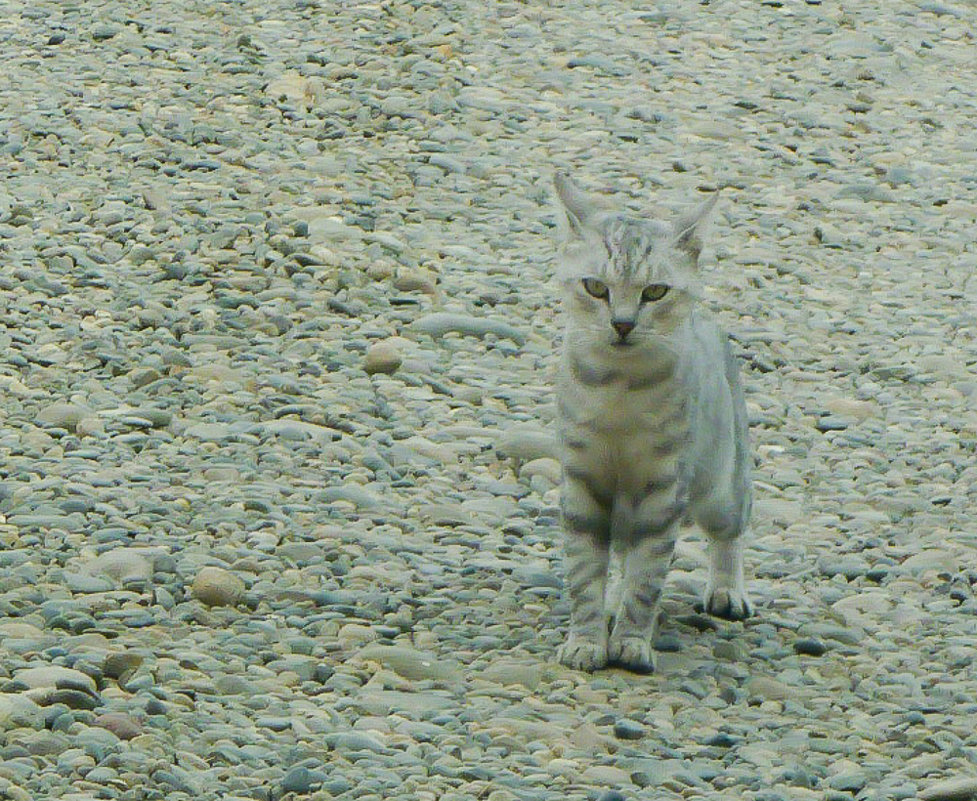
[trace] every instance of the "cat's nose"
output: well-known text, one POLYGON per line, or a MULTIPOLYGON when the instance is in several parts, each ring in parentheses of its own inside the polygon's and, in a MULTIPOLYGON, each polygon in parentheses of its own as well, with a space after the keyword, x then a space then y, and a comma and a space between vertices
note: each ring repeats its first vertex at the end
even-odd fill
POLYGON ((612 326, 618 334, 620 340, 624 341, 630 333, 635 327, 635 322, 628 320, 612 320, 612 326))

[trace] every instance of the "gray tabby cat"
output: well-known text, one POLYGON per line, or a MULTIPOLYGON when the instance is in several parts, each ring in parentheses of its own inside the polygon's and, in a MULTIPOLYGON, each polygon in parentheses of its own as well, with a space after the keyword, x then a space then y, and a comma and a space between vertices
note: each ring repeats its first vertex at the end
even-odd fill
POLYGON ((570 236, 562 251, 558 274, 565 291, 566 334, 557 390, 563 473, 561 508, 565 536, 565 581, 571 609, 569 634, 558 658, 568 667, 592 671, 611 663, 642 673, 654 670, 652 647, 658 616, 658 603, 681 523, 688 512, 708 535, 710 560, 704 603, 707 612, 729 619, 743 619, 752 613, 743 580, 743 536, 751 513, 751 463, 746 412, 736 364, 725 336, 700 305, 698 262, 704 227, 717 197, 671 223, 603 212, 566 175, 558 174, 554 183, 570 224, 570 236), (619 555, 623 569, 616 601, 608 590, 608 569, 612 551, 619 555))

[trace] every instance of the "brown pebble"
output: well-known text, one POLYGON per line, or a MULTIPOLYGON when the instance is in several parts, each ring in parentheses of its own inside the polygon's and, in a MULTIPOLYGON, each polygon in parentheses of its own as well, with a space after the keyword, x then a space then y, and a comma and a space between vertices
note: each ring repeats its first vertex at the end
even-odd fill
POLYGON ((363 368, 367 373, 372 375, 377 373, 390 374, 395 372, 400 366, 402 361, 399 349, 393 344, 386 341, 379 341, 369 347, 364 357, 363 368))
POLYGON ((200 570, 195 578, 191 588, 192 596, 208 606, 234 606, 239 602, 245 590, 245 584, 239 577, 224 569, 216 567, 205 567, 200 570))
POLYGON ((119 712, 111 712, 102 714, 96 717, 94 721, 94 725, 109 730, 122 740, 129 740, 141 734, 142 732, 142 726, 137 720, 127 714, 119 712))

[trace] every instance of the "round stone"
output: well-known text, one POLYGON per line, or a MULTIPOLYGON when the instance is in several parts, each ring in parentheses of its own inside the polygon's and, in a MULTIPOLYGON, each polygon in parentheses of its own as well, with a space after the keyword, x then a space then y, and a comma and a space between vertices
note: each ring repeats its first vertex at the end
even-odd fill
POLYGON ((201 569, 197 574, 191 587, 191 595, 207 606, 233 606, 240 602, 245 591, 246 587, 241 579, 229 571, 218 567, 209 566, 201 569))
POLYGON ((804 655, 817 656, 821 656, 827 651, 827 647, 823 641, 815 638, 803 638, 796 641, 793 646, 796 653, 804 655))
POLYGON ((634 740, 641 739, 645 734, 645 728, 638 722, 629 718, 623 718, 615 721, 613 729, 615 735, 618 739, 629 740, 634 740))
POLYGON ((401 366, 402 358, 398 347, 389 341, 380 341, 373 344, 368 348, 364 357, 363 368, 368 374, 392 374, 401 366))

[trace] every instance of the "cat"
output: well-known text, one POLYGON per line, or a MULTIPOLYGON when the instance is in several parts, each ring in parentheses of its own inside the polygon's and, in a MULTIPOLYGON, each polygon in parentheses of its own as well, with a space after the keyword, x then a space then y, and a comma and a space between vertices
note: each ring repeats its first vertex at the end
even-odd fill
POLYGON ((569 235, 562 248, 556 276, 563 287, 566 328, 556 392, 562 468, 561 515, 565 536, 565 586, 570 606, 569 632, 557 658, 568 667, 592 672, 611 664, 642 673, 654 671, 653 645, 660 597, 680 526, 688 514, 709 536, 709 573, 703 607, 711 614, 736 621, 753 614, 743 578, 743 545, 751 510, 751 459, 746 411, 737 362, 723 333, 700 304, 699 260, 704 234, 717 194, 689 213, 664 221, 608 212, 582 192, 567 174, 557 173, 554 184, 569 224, 569 235), (616 601, 608 591, 608 567, 616 554, 622 570, 616 601))

